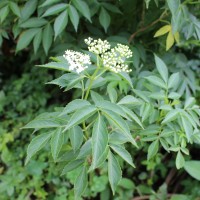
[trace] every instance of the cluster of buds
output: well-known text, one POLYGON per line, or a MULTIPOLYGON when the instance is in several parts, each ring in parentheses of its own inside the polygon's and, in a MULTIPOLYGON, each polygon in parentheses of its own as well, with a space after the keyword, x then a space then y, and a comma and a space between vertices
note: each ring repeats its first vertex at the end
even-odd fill
POLYGON ((109 50, 110 49, 110 45, 108 41, 106 40, 104 40, 104 41, 100 39, 96 40, 95 40, 90 37, 89 38, 84 40, 85 42, 88 46, 89 51, 94 53, 98 55, 102 54, 109 50))
MULTIPOLYGON (((126 59, 132 57, 132 52, 127 45, 117 44, 117 46, 113 48, 111 48, 111 46, 107 40, 100 40, 102 39, 95 40, 89 37, 88 39, 85 39, 85 42, 88 46, 89 51, 99 56, 102 60, 103 66, 108 69, 116 73, 123 72, 129 72, 131 71, 126 63, 126 59)), ((91 63, 89 55, 88 55, 70 50, 66 50, 68 51, 65 51, 64 57, 68 62, 70 66, 69 65, 69 70, 74 70, 78 73, 79 73, 87 68, 91 63)))
POLYGON ((130 72, 131 70, 132 69, 128 69, 128 65, 126 63, 126 59, 132 57, 132 53, 128 46, 120 44, 117 44, 117 46, 113 48, 109 51, 104 54, 101 55, 103 61, 103 65, 108 68, 112 71, 117 72, 115 73, 122 72, 130 72))

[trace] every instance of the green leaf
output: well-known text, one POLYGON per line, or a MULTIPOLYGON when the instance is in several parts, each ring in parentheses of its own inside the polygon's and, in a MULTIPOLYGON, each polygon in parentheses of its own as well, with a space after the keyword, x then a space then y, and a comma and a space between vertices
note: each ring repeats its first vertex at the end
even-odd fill
POLYGON ((189 196, 187 195, 180 195, 174 194, 176 195, 171 195, 173 196, 169 199, 172 200, 188 200, 189 196))
POLYGON ((122 178, 119 183, 118 185, 123 188, 128 190, 132 190, 131 191, 135 189, 135 185, 132 180, 131 180, 127 178, 122 178))
POLYGON ((168 152, 169 152, 169 146, 165 139, 161 138, 160 137, 160 142, 163 148, 168 152))
POLYGON ((167 123, 171 121, 172 121, 177 118, 179 114, 179 110, 175 109, 170 111, 169 111, 162 122, 163 125, 163 123, 167 123))
POLYGON ((19 6, 14 2, 9 2, 9 4, 10 8, 15 15, 19 17, 21 17, 21 12, 19 6))
POLYGON ((100 115, 99 115, 96 122, 95 122, 92 133, 92 169, 95 169, 97 167, 98 161, 99 159, 106 149, 108 142, 108 134, 107 127, 104 121, 102 116, 100 115))
POLYGON ((76 126, 72 127, 69 131, 69 135, 71 144, 74 151, 74 152, 78 150, 82 144, 83 140, 83 133, 82 129, 78 126, 76 126))
POLYGON ((137 123, 138 125, 144 129, 144 128, 139 118, 138 117, 133 111, 128 108, 124 106, 121 106, 121 107, 131 119, 137 123))
POLYGON ((81 99, 76 99, 67 104, 62 113, 60 114, 63 115, 76 111, 77 110, 83 109, 81 108, 91 105, 89 101, 81 99))
POLYGON ((54 23, 54 26, 55 38, 64 30, 67 25, 68 21, 68 15, 67 11, 63 11, 56 19, 54 23))
POLYGON ((191 161, 186 161, 184 165, 184 169, 194 178, 200 181, 200 169, 199 171, 200 167, 200 161, 194 160, 189 160, 191 161))
POLYGON ((47 6, 60 1, 61 0, 47 0, 38 7, 42 7, 47 6))
POLYGON ((66 165, 65 166, 61 174, 61 176, 66 174, 71 171, 77 168, 83 164, 84 163, 84 159, 76 159, 78 160, 74 160, 70 162, 66 165))
POLYGON ((44 17, 57 14, 66 9, 67 9, 67 4, 65 3, 61 3, 57 4, 47 9, 45 12, 42 16, 43 17, 44 17))
POLYGON ((75 152, 72 150, 67 150, 66 152, 66 149, 62 155, 57 158, 56 162, 68 162, 73 160, 76 159, 77 156, 79 152, 75 152))
POLYGON ((75 6, 69 5, 68 10, 70 19, 73 25, 76 32, 77 32, 79 22, 79 18, 80 18, 78 13, 76 9, 73 7, 75 6))
POLYGON ((173 99, 179 99, 181 96, 181 94, 175 92, 171 92, 168 96, 168 98, 173 99))
MULTIPOLYGON (((47 83, 48 84, 54 84, 60 86, 61 88, 65 88, 65 91, 67 91, 73 88, 76 88, 78 84, 83 78, 84 80, 84 76, 81 75, 73 72, 71 73, 69 73, 65 74, 58 78, 47 83)), ((65 68, 69 67, 63 64, 61 65, 66 67, 64 68, 67 69, 65 68)))
POLYGON ((185 161, 185 160, 181 152, 179 150, 176 157, 176 168, 179 169, 183 167, 184 167, 185 161))
POLYGON ((142 116, 142 122, 143 122, 149 117, 152 115, 152 111, 151 113, 152 108, 151 104, 147 103, 145 103, 143 108, 143 110, 141 106, 141 111, 140 116, 142 116))
POLYGON ((121 116, 125 118, 129 118, 128 117, 122 108, 116 104, 110 102, 105 100, 101 100, 103 101, 97 101, 95 105, 101 110, 106 110, 104 109, 109 110, 110 110, 121 116))
MULTIPOLYGON (((103 165, 104 164, 108 156, 109 149, 109 145, 108 147, 107 145, 105 151, 101 154, 96 163, 96 168, 100 168, 102 164, 103 165)), ((89 170, 89 171, 93 170, 93 166, 92 164, 89 170)))
POLYGON ((60 62, 52 62, 42 65, 36 65, 39 67, 49 68, 54 69, 65 71, 69 71, 68 65, 67 62, 65 64, 60 62))
POLYGON ((44 147, 52 135, 52 132, 48 133, 44 133, 35 137, 30 143, 28 146, 27 151, 27 155, 26 159, 25 164, 26 165, 32 157, 33 156, 40 150, 44 147))
POLYGON ((83 16, 89 20, 89 22, 93 22, 91 20, 91 16, 90 9, 85 1, 81 0, 74 0, 72 1, 74 5, 77 9, 83 16))
POLYGON ((144 91, 133 89, 133 91, 135 94, 146 102, 150 102, 149 98, 148 98, 146 93, 144 91))
POLYGON ((164 93, 165 92, 159 91, 161 92, 154 92, 149 95, 149 97, 155 99, 160 100, 164 100, 166 97, 164 93))
POLYGON ((91 90, 90 93, 92 99, 95 104, 97 101, 101 101, 104 100, 102 96, 96 92, 95 92, 91 90))
POLYGON ((158 77, 156 76, 149 76, 144 78, 146 79, 153 84, 159 87, 166 89, 167 87, 164 81, 158 77))
MULTIPOLYGON (((93 82, 92 87, 91 85, 92 90, 93 88, 97 88, 102 86, 106 84, 107 80, 106 79, 102 77, 100 77, 96 78, 93 82)), ((88 79, 85 85, 85 89, 87 89, 90 83, 89 79, 88 79)))
POLYGON ((100 11, 99 17, 99 21, 102 27, 104 28, 105 32, 107 32, 107 30, 110 24, 111 18, 110 20, 110 16, 106 10, 102 7, 100 11))
POLYGON ((129 141, 127 138, 128 137, 126 137, 122 134, 118 132, 114 132, 111 134, 109 134, 109 143, 116 144, 123 144, 129 141))
POLYGON ((180 0, 167 0, 168 6, 173 16, 174 15, 175 15, 178 9, 180 4, 180 0))
POLYGON ((149 160, 154 157, 157 153, 159 149, 159 142, 160 141, 156 140, 155 141, 151 143, 148 149, 148 153, 147 158, 149 160))
POLYGON ((82 147, 81 146, 80 152, 77 157, 77 159, 85 158, 86 157, 91 154, 92 150, 92 143, 90 138, 89 141, 88 139, 82 147))
POLYGON ((9 6, 8 5, 0 9, 0 13, 1 13, 0 17, 1 23, 3 22, 8 15, 9 13, 9 6))
POLYGON ((191 123, 186 117, 182 116, 181 115, 181 119, 185 133, 186 133, 186 137, 187 137, 189 143, 191 137, 193 133, 193 129, 191 123))
POLYGON ((81 170, 79 175, 78 175, 74 184, 75 200, 79 200, 78 199, 82 194, 85 190, 87 186, 88 183, 87 172, 86 166, 83 166, 81 170))
POLYGON ((49 113, 45 113, 41 114, 38 116, 33 120, 23 127, 24 128, 32 128, 36 129, 47 128, 60 127, 64 125, 68 122, 69 118, 68 116, 60 117, 60 112, 51 112, 49 113))
POLYGON ((29 29, 23 32, 22 33, 19 38, 16 49, 17 52, 27 47, 30 43, 33 38, 38 32, 40 29, 38 28, 31 28, 33 29, 29 29))
POLYGON ((135 164, 134 166, 133 162, 132 158, 130 154, 123 146, 119 145, 111 144, 110 147, 124 160, 133 167, 135 167, 135 164))
POLYGON ((114 5, 110 3, 102 2, 101 5, 107 10, 114 13, 122 14, 122 13, 117 6, 114 5))
POLYGON ((194 97, 190 97, 188 98, 187 98, 185 102, 184 109, 186 109, 192 107, 195 103, 196 101, 194 97))
POLYGON ((133 105, 140 105, 141 103, 141 101, 133 96, 129 95, 128 95, 124 97, 116 104, 120 104, 118 105, 122 104, 125 105, 123 104, 128 105, 126 104, 130 105, 128 104, 133 105))
POLYGON ((30 18, 24 22, 19 25, 20 27, 25 28, 37 28, 45 25, 45 23, 46 25, 48 21, 42 18, 32 17, 34 18, 30 18))
POLYGON ((111 121, 118 129, 122 131, 122 132, 129 141, 130 142, 135 146, 137 147, 137 144, 131 134, 129 128, 127 124, 120 116, 109 110, 104 110, 103 113, 107 119, 111 121))
POLYGON ((43 31, 43 35, 42 42, 45 53, 47 56, 50 47, 52 43, 53 39, 53 30, 51 25, 50 24, 49 22, 45 27, 43 31))
POLYGON ((116 102, 118 97, 116 89, 108 85, 107 90, 107 92, 112 103, 115 103, 116 102))
POLYGON ((61 128, 57 128, 59 129, 56 129, 51 138, 51 150, 52 156, 55 162, 56 158, 57 160, 58 154, 59 154, 63 144, 64 140, 64 133, 63 133, 61 128))
POLYGON ((79 124, 80 123, 84 121, 93 115, 96 111, 97 110, 95 106, 91 105, 87 106, 86 106, 79 110, 78 110, 73 114, 68 123, 66 126, 64 131, 69 129, 74 126, 79 124))
POLYGON ((158 71, 162 78, 165 82, 166 84, 168 81, 168 69, 165 63, 156 55, 154 55, 155 59, 156 66, 158 71))
POLYGON ((34 53, 37 53, 37 51, 41 43, 42 39, 42 29, 39 29, 37 34, 35 36, 33 40, 34 53))
POLYGON ((35 11, 37 7, 38 0, 28 0, 25 5, 22 9, 21 11, 21 15, 23 20, 27 20, 35 11))
POLYGON ((131 88, 133 88, 133 84, 131 79, 128 73, 125 72, 121 72, 116 74, 122 78, 122 79, 126 81, 131 88))
POLYGON ((117 160, 114 155, 110 152, 109 151, 108 162, 108 173, 109 183, 110 183, 113 194, 114 196, 116 188, 120 181, 122 176, 122 174, 120 166, 117 160))

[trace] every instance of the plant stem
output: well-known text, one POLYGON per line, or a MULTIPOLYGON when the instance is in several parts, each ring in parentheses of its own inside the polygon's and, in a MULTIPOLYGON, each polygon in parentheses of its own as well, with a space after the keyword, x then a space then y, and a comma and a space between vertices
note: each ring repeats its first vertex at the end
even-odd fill
POLYGON ((97 57, 97 67, 95 71, 92 76, 91 75, 90 82, 88 88, 86 92, 85 98, 83 99, 87 100, 88 97, 93 83, 100 68, 99 59, 98 55, 97 57))
POLYGON ((150 24, 146 26, 141 28, 130 36, 129 41, 129 43, 132 41, 137 34, 144 31, 149 28, 153 26, 162 20, 167 14, 167 10, 165 10, 158 19, 154 21, 150 24))

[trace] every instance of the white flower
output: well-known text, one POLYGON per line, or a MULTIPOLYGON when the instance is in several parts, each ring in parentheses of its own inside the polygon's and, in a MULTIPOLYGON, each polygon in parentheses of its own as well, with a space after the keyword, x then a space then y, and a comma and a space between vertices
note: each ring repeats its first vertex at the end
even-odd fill
POLYGON ((129 69, 128 70, 128 65, 125 63, 127 58, 128 58, 132 57, 132 53, 128 46, 120 44, 117 44, 117 46, 109 51, 110 52, 105 52, 101 57, 103 61, 104 66, 117 73, 120 72, 129 72, 133 70, 129 69))
MULTIPOLYGON (((104 67, 116 73, 121 72, 128 72, 132 71, 132 70, 128 68, 128 64, 126 64, 126 59, 132 57, 132 52, 127 45, 117 44, 117 46, 111 49, 110 50, 111 46, 107 40, 100 40, 102 39, 94 40, 95 39, 89 37, 88 39, 85 39, 85 42, 88 46, 89 51, 94 53, 100 56, 104 67)), ((86 69, 91 62, 90 59, 89 55, 88 55, 78 52, 70 50, 67 50, 63 56, 68 61, 69 65, 69 70, 74 70, 78 73, 79 73, 86 69)))
POLYGON ((87 65, 91 64, 90 57, 89 55, 78 52, 71 50, 67 50, 63 56, 68 62, 69 64, 69 70, 74 71, 76 71, 78 73, 82 72, 84 70, 89 67, 87 65))
POLYGON ((89 37, 89 38, 84 40, 85 42, 88 46, 89 51, 99 55, 99 54, 103 54, 104 53, 108 50, 110 49, 110 45, 108 41, 106 40, 100 40, 102 39, 94 40, 93 38, 89 37))

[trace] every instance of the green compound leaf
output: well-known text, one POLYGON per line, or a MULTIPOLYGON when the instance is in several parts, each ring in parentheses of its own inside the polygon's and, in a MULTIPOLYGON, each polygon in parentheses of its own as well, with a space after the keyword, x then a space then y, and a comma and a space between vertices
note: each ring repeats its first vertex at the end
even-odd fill
POLYGON ((152 142, 148 149, 148 153, 147 158, 149 160, 154 157, 157 153, 159 148, 159 141, 158 140, 154 140, 156 141, 152 142))
POLYGON ((63 11, 56 19, 54 23, 54 27, 55 37, 54 36, 55 40, 57 36, 64 30, 68 23, 68 13, 67 11, 63 11))
POLYGON ((132 158, 130 154, 123 146, 119 145, 117 145, 113 144, 109 146, 124 160, 133 167, 135 167, 134 163, 133 162, 132 158))
POLYGON ((99 115, 96 122, 95 122, 92 133, 92 155, 93 159, 92 164, 92 169, 95 169, 98 165, 99 162, 98 161, 99 159, 106 149, 108 142, 108 133, 106 125, 102 116, 100 115, 99 115))
POLYGON ((26 165, 32 157, 33 156, 40 150, 44 147, 51 137, 52 136, 52 132, 48 133, 44 133, 35 137, 30 143, 28 146, 27 151, 27 155, 26 159, 25 164, 26 165))
POLYGON ((80 16, 79 15, 75 7, 74 9, 74 6, 70 5, 69 5, 68 10, 70 19, 73 25, 76 32, 77 32, 79 21, 80 16))
POLYGON ((54 15, 59 13, 67 8, 67 4, 65 3, 59 3, 61 4, 57 4, 51 7, 46 10, 42 17, 44 17, 54 15))
POLYGON ((42 40, 42 30, 41 28, 35 36, 33 40, 34 53, 36 53, 38 50, 42 40))
POLYGON ((102 7, 100 13, 99 17, 99 21, 102 27, 104 28, 105 32, 107 32, 107 30, 110 24, 111 18, 110 20, 110 16, 106 10, 102 7))
POLYGON ((21 12, 19 6, 14 2, 9 2, 9 6, 12 11, 16 16, 21 17, 21 12))
POLYGON ((74 152, 78 150, 80 147, 83 141, 83 132, 82 130, 79 126, 76 126, 72 127, 69 131, 69 136, 72 147, 74 151, 74 152))
POLYGON ((64 175, 68 173, 68 172, 73 170, 77 168, 83 164, 84 163, 84 159, 76 159, 78 160, 74 160, 70 162, 66 165, 65 166, 63 170, 61 175, 64 175))
POLYGON ((16 49, 16 53, 17 52, 25 48, 29 45, 33 38, 40 30, 39 28, 31 28, 33 29, 29 29, 23 32, 22 33, 19 38, 16 49))
POLYGON ((93 115, 96 111, 97 110, 95 106, 91 105, 87 106, 85 106, 85 107, 79 110, 78 110, 73 114, 68 123, 67 126, 66 126, 64 131, 69 129, 74 126, 79 124, 80 123, 84 121, 93 115))
POLYGON ((64 141, 64 133, 63 133, 61 128, 57 128, 59 129, 56 129, 51 138, 51 150, 52 156, 54 160, 55 162, 61 149, 64 141))
POLYGON ((122 176, 122 174, 120 166, 115 156, 110 152, 109 151, 108 162, 108 173, 109 183, 110 183, 113 194, 115 194, 115 192, 116 188, 120 181, 122 176))
POLYGON ((87 186, 88 182, 87 175, 87 170, 86 166, 83 166, 80 171, 80 174, 77 176, 74 186, 75 200, 78 200, 79 198, 85 190, 87 186))
POLYGON ((42 42, 45 53, 47 56, 50 47, 52 43, 53 39, 53 31, 52 27, 50 23, 48 23, 45 27, 43 31, 43 35, 42 42))
POLYGON ((165 63, 156 55, 154 55, 157 69, 162 78, 165 82, 166 84, 168 81, 168 69, 165 63))
POLYGON ((179 169, 183 167, 184 167, 185 161, 185 160, 181 152, 179 150, 176 157, 176 165, 177 169, 179 169))
POLYGON ((146 79, 153 84, 159 87, 166 89, 167 87, 167 86, 164 81, 160 78, 156 76, 149 76, 144 78, 146 79))
POLYGON ((194 160, 190 160, 192 161, 186 161, 184 167, 185 170, 194 178, 200 181, 200 169, 199 171, 200 167, 200 161, 194 160))
POLYGON ((124 135, 128 140, 130 142, 135 146, 137 147, 137 144, 131 134, 129 128, 127 124, 120 116, 109 110, 104 110, 103 113, 107 119, 111 121, 115 127, 119 129, 121 132, 122 130, 122 134, 124 134, 124 135))
POLYGON ((85 1, 81 0, 74 0, 72 1, 74 5, 77 9, 83 16, 89 20, 89 22, 93 22, 91 20, 91 16, 90 9, 85 1))
POLYGON ((59 127, 63 126, 68 122, 69 118, 68 116, 62 117, 58 116, 60 115, 60 112, 49 112, 38 115, 35 119, 31 121, 26 125, 22 128, 30 128, 37 129, 59 127))

